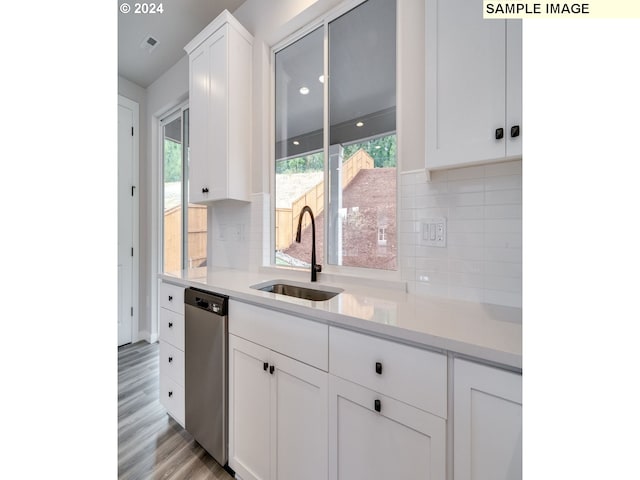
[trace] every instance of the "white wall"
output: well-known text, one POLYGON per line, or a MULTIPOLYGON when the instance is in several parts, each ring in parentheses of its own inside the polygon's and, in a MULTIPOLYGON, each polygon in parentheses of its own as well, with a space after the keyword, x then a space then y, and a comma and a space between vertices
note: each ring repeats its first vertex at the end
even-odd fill
POLYGON ((185 56, 147 88, 145 122, 142 126, 146 137, 145 148, 145 156, 140 156, 140 247, 140 276, 141 280, 140 299, 140 337, 154 342, 158 336, 156 299, 157 297, 157 274, 159 270, 158 254, 159 202, 159 148, 158 127, 159 119, 168 111, 188 98, 188 60, 185 56))

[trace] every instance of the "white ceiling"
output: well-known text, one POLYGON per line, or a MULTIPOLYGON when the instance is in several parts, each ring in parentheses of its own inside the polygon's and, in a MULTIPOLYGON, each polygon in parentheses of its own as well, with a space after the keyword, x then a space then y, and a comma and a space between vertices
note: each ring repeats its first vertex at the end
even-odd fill
MULTIPOLYGON (((135 14, 132 9, 128 14, 118 12, 118 74, 142 87, 146 88, 177 62, 186 54, 183 48, 188 42, 225 9, 233 13, 245 0, 162 0, 163 13, 147 14, 135 14), (159 42, 150 53, 140 46, 149 34, 159 42)), ((127 1, 131 6, 135 3, 127 1)), ((119 4, 125 3, 119 0, 119 4)))

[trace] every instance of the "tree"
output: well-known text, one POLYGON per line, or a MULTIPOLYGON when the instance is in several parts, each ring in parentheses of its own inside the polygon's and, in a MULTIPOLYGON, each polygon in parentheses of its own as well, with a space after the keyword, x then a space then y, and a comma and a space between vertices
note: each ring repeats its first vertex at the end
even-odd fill
POLYGON ((397 155, 396 157, 397 146, 396 135, 393 134, 368 140, 364 142, 351 144, 344 146, 344 159, 345 161, 359 149, 365 150, 374 160, 374 164, 375 168, 388 168, 397 166, 397 155))
POLYGON ((165 138, 164 143, 164 182, 173 182, 181 180, 182 170, 182 145, 179 143, 165 138))

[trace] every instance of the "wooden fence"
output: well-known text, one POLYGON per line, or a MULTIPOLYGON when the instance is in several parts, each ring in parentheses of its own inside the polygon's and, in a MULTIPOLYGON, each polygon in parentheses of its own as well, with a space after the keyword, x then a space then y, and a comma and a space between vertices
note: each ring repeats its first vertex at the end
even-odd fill
MULTIPOLYGON (((324 182, 323 180, 293 201, 291 208, 276 208, 275 216, 276 230, 276 250, 282 250, 288 248, 294 241, 301 209, 306 205, 310 207, 316 217, 324 210, 324 182)), ((347 161, 342 164, 342 189, 344 190, 361 170, 374 168, 374 159, 365 151, 360 149, 350 157, 347 161)), ((310 223, 310 217, 306 214, 302 222, 302 229, 306 228, 310 223)))
MULTIPOLYGON (((188 210, 188 233, 187 244, 188 260, 191 264, 184 266, 187 268, 199 266, 206 261, 207 237, 207 210, 205 205, 194 205, 190 204, 188 210)), ((181 270, 181 241, 182 237, 181 214, 181 206, 179 205, 164 212, 164 271, 169 272, 176 272, 181 270)))

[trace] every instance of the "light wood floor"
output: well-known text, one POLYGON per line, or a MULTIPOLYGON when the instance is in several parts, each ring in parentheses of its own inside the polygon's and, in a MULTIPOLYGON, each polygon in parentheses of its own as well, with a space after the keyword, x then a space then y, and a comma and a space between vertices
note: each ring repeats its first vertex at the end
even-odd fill
POLYGON ((159 401, 159 345, 141 342, 118 348, 118 473, 120 479, 135 480, 149 479, 198 480, 231 480, 232 478, 215 460, 194 441, 191 435, 169 416, 159 401))

